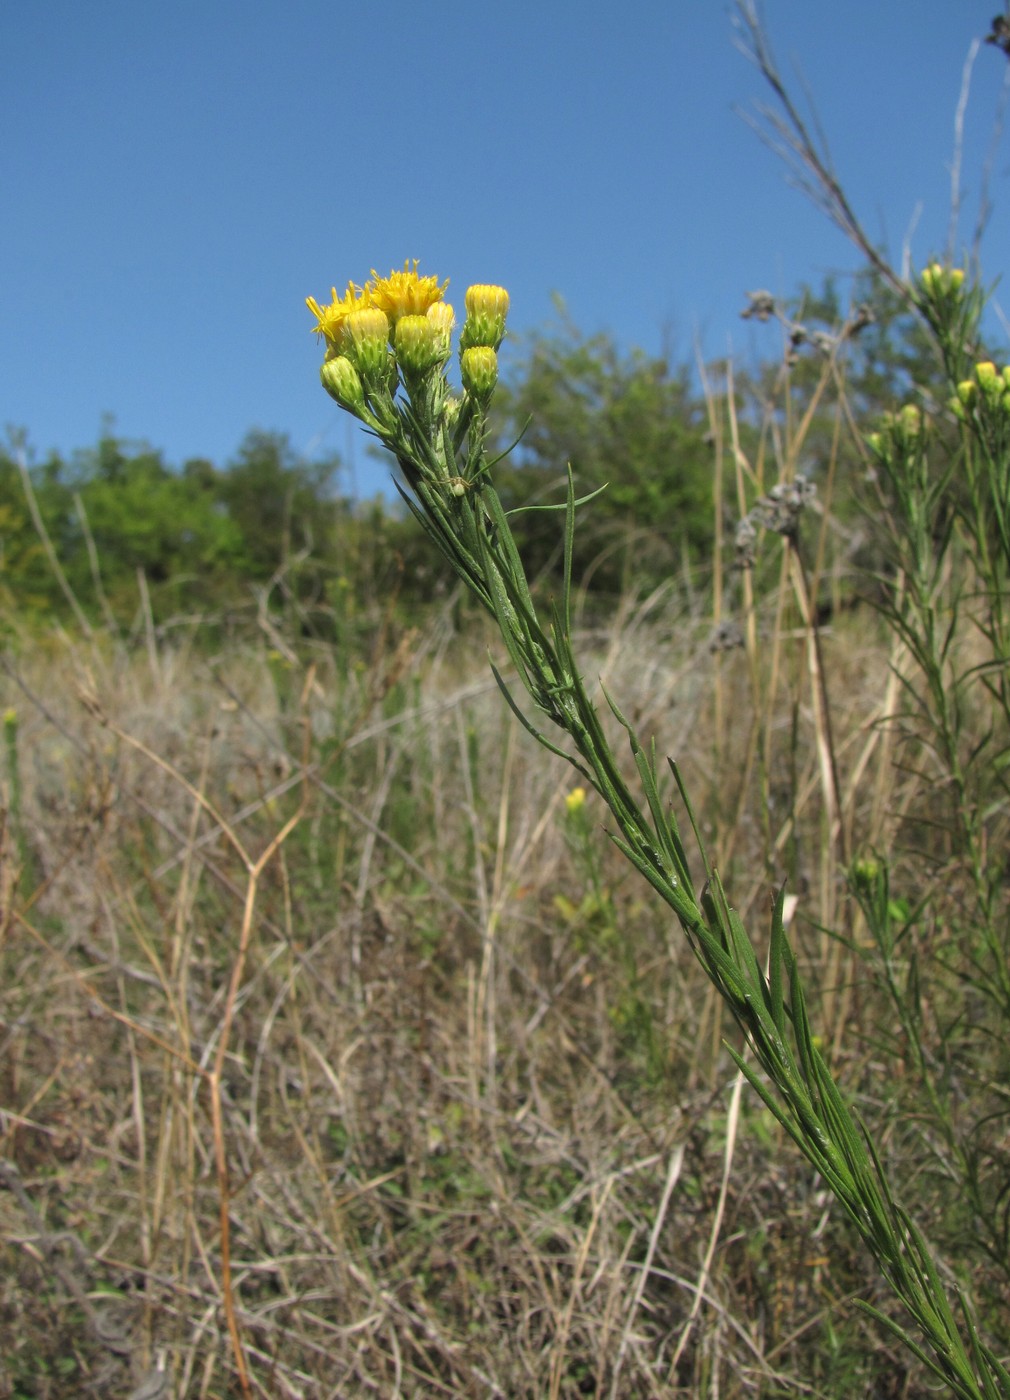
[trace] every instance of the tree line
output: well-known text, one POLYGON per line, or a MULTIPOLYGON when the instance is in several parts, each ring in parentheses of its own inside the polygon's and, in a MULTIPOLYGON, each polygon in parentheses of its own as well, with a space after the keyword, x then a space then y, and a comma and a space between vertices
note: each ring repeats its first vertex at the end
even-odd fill
MULTIPOLYGON (((408 617, 448 588, 414 523, 394 499, 355 500, 346 492, 338 455, 305 461, 282 434, 250 431, 231 462, 220 465, 199 457, 174 466, 156 448, 126 442, 109 431, 92 448, 24 465, 25 452, 15 437, 0 455, 0 608, 29 626, 66 615, 70 593, 85 616, 127 630, 143 607, 157 626, 196 616, 221 626, 237 626, 263 608, 287 612, 300 630, 331 638, 345 626, 373 626, 377 600, 386 600, 408 617)), ((550 589, 560 568, 558 514, 528 508, 560 500, 569 462, 581 496, 604 488, 587 510, 580 531, 580 567, 600 596, 648 586, 710 556, 713 539, 711 402, 693 364, 622 348, 606 333, 584 336, 559 307, 559 323, 511 347, 511 372, 495 399, 497 447, 519 446, 495 468, 505 504, 517 509, 517 532, 530 569, 550 589)), ((845 358, 847 403, 860 423, 893 404, 911 382, 929 383, 930 348, 891 294, 868 275, 858 280, 847 309, 835 285, 804 291, 784 307, 752 297, 746 314, 768 322, 766 356, 750 372, 737 372, 738 430, 753 444, 762 433, 774 440, 775 420, 765 410, 784 371, 790 375, 790 412, 815 414, 806 439, 807 469, 816 479, 819 454, 837 450, 837 415, 822 396, 824 358, 856 303, 866 312, 845 358)))

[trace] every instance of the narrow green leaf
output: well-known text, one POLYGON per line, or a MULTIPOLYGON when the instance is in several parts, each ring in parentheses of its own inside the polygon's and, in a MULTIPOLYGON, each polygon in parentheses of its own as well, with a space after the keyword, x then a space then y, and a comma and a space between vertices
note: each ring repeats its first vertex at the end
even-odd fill
POLYGON ((784 993, 783 982, 783 962, 786 939, 784 920, 785 886, 783 882, 776 895, 772 916, 770 939, 768 971, 768 982, 771 1016, 780 1035, 785 1033, 784 993))

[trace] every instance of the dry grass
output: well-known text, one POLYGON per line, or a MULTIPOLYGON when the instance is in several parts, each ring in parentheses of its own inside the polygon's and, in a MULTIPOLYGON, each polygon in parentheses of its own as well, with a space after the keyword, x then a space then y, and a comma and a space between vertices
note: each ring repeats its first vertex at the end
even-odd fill
MULTIPOLYGON (((152 644, 132 655, 94 639, 25 640, 0 677, 0 702, 16 708, 20 792, 4 826, 0 1008, 0 1396, 547 1397, 926 1396, 922 1378, 847 1306, 853 1292, 887 1306, 820 1186, 758 1103, 735 1083, 718 1005, 675 928, 601 835, 597 851, 609 914, 585 902, 586 879, 565 838, 566 771, 519 732, 488 675, 479 627, 461 639, 439 617, 367 666, 321 651, 305 660, 252 644, 215 658, 152 644)), ((639 730, 681 760, 738 902, 759 928, 771 887, 787 869, 799 901, 793 928, 844 1080, 860 1082, 871 1054, 859 1027, 875 1005, 846 949, 817 930, 845 904, 832 862, 825 877, 823 766, 803 635, 779 637, 783 683, 773 705, 756 713, 747 653, 713 654, 689 610, 669 597, 626 607, 586 665, 607 675, 639 730)), ((889 704, 886 653, 871 624, 857 614, 827 640, 845 823, 881 833, 901 815, 902 788, 883 780, 886 740, 873 725, 889 704)))

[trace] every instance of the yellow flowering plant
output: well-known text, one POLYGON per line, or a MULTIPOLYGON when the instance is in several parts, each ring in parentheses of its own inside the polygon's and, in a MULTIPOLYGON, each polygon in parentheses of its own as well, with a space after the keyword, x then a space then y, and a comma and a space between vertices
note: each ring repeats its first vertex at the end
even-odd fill
MULTIPOLYGON (((799 968, 784 929, 784 890, 780 890, 772 911, 767 960, 760 959, 709 860, 676 763, 661 766, 606 691, 603 696, 625 734, 642 796, 636 796, 612 747, 573 652, 571 621, 572 569, 577 501, 570 472, 563 512, 563 580, 560 599, 543 620, 534 604, 509 519, 495 488, 486 432, 510 300, 504 288, 482 284, 469 288, 460 342, 461 394, 450 386, 447 371, 452 318, 440 310, 448 283, 420 274, 417 263, 349 290, 328 307, 307 301, 328 346, 321 373, 324 386, 340 405, 364 423, 394 455, 403 477, 398 487, 415 518, 472 593, 494 617, 518 680, 537 713, 531 719, 495 667, 494 674, 510 707, 529 735, 574 767, 579 780, 566 805, 570 823, 583 823, 585 793, 593 788, 605 803, 613 822, 611 839, 675 914, 694 952, 743 1033, 753 1060, 730 1049, 739 1069, 823 1179, 874 1257, 915 1331, 864 1305, 963 1400, 995 1400, 1010 1394, 1010 1374, 978 1337, 962 1299, 956 1317, 926 1242, 894 1197, 867 1135, 840 1092, 809 1022, 799 968), (389 321, 389 348, 381 360, 345 327, 364 310, 379 310, 389 321), (684 837, 663 786, 672 778, 705 875, 696 890, 684 837)), ((918 410, 897 415, 880 435, 881 448, 921 451, 926 429, 918 410)), ((922 300, 949 308, 965 293, 957 279, 931 272, 921 287, 922 300)))
MULTIPOLYGON (((885 416, 866 442, 872 460, 870 518, 887 571, 874 603, 915 668, 903 680, 915 700, 916 728, 939 766, 935 787, 950 798, 946 815, 956 848, 969 873, 974 907, 963 910, 972 985, 1010 1025, 1010 942, 1004 905, 1005 857, 992 822, 1007 802, 1003 776, 1010 719, 1010 369, 980 356, 983 292, 960 272, 934 261, 920 274, 915 294, 948 376, 947 404, 957 432, 952 435, 938 412, 933 422, 913 403, 885 416), (967 733, 966 716, 975 705, 988 712, 983 741, 967 733)), ((922 1049, 918 1018, 908 1016, 902 998, 891 997, 925 1081, 931 1085, 937 1127, 950 1159, 962 1162, 966 1196, 976 1219, 985 1220, 988 1210, 971 1142, 966 1143, 938 1085, 941 1073, 922 1049)), ((885 981, 892 937, 879 898, 866 893, 868 888, 886 888, 888 868, 882 859, 875 887, 850 874, 851 886, 884 957, 885 981)))

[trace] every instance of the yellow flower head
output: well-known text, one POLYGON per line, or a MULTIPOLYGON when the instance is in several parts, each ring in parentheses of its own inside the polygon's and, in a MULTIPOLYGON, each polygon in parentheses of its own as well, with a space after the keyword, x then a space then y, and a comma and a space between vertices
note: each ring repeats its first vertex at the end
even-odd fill
POLYGON ((399 318, 406 315, 425 315, 431 306, 442 300, 449 279, 440 285, 436 276, 420 277, 417 272, 418 260, 414 259, 412 270, 409 260, 405 261, 403 272, 392 271, 388 277, 382 278, 372 268, 372 281, 366 284, 365 292, 370 304, 383 310, 394 327, 399 318))
POLYGON ((317 333, 324 335, 329 345, 339 350, 341 344, 344 322, 350 313, 363 309, 369 305, 367 294, 350 281, 343 297, 338 297, 336 287, 332 288, 332 304, 323 307, 312 297, 306 298, 306 304, 318 321, 314 329, 317 333))
POLYGON ((569 814, 574 814, 584 806, 586 799, 586 792, 585 788, 581 786, 577 786, 568 793, 565 799, 566 808, 569 814))

